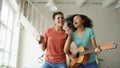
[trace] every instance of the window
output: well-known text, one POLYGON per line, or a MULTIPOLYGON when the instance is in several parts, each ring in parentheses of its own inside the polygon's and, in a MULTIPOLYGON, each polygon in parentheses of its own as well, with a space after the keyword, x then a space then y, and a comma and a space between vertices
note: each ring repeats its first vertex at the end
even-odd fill
POLYGON ((3 0, 1 11, 0 24, 0 65, 9 65, 10 61, 11 51, 12 44, 11 46, 12 42, 12 37, 13 29, 14 19, 15 15, 13 10, 9 5, 7 1, 8 0, 3 0))

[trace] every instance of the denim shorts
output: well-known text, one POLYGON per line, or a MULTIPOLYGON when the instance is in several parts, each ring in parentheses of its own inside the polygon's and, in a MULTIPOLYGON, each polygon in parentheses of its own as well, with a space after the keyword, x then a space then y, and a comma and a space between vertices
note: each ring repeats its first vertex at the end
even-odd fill
POLYGON ((86 64, 82 64, 78 67, 81 68, 98 68, 98 66, 96 62, 92 62, 90 63, 86 64))
POLYGON ((57 64, 50 63, 48 62, 44 62, 41 68, 67 68, 67 66, 66 62, 61 63, 57 64))

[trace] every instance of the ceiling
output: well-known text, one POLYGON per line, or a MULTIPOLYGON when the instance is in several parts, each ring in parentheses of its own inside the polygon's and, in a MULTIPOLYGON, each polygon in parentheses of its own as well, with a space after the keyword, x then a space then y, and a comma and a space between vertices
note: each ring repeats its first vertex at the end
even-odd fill
POLYGON ((116 10, 120 15, 120 0, 31 0, 33 3, 46 4, 50 1, 53 1, 56 5, 63 4, 75 4, 79 7, 82 7, 86 4, 99 4, 106 8, 111 7, 115 9, 113 10, 116 10))
POLYGON ((115 5, 116 8, 120 8, 120 0, 31 0, 32 2, 37 3, 46 3, 50 1, 53 1, 57 4, 70 3, 76 3, 76 5, 81 5, 81 6, 85 4, 83 3, 100 3, 105 7, 107 7, 111 5, 116 3, 116 7, 115 5))

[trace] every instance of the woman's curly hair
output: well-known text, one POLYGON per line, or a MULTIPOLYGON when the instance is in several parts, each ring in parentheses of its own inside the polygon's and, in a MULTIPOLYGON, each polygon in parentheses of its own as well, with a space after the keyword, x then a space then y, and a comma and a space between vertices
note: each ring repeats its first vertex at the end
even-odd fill
MULTIPOLYGON (((83 21, 84 28, 85 27, 92 28, 93 27, 93 23, 91 19, 85 15, 81 14, 72 14, 74 15, 70 15, 65 19, 67 23, 67 26, 69 23, 70 22, 74 23, 73 22, 73 18, 76 16, 80 16, 83 21)), ((73 24, 70 24, 74 27, 71 27, 71 28, 76 30, 76 29, 73 25, 73 24)), ((68 26, 68 27, 69 27, 70 26, 68 26)))

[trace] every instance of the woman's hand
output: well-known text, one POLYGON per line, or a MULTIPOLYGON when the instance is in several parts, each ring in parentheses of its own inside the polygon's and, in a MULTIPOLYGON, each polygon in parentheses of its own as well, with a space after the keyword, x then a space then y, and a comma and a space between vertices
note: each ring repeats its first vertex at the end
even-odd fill
POLYGON ((41 48, 44 52, 45 50, 47 46, 46 47, 46 42, 45 37, 41 35, 39 38, 39 44, 41 44, 41 48))
POLYGON ((97 47, 95 48, 95 52, 101 52, 101 49, 97 47))
POLYGON ((39 38, 39 44, 40 44, 44 41, 44 37, 41 35, 39 38))
POLYGON ((68 34, 68 36, 72 34, 72 29, 71 29, 68 27, 66 27, 65 30, 66 34, 68 34))
POLYGON ((75 55, 71 54, 69 56, 71 61, 72 60, 76 60, 76 59, 75 55))

